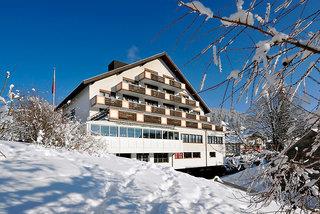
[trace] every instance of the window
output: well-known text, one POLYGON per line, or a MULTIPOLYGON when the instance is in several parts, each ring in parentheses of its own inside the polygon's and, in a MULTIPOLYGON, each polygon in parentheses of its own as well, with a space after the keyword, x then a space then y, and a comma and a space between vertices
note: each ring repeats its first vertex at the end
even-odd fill
POLYGON ((200 143, 204 142, 202 140, 202 138, 203 140, 202 135, 185 134, 181 134, 182 141, 185 143, 200 143))
POLYGON ((109 126, 101 126, 101 135, 104 136, 109 136, 109 126))
POLYGON ((118 135, 118 127, 114 126, 110 126, 110 136, 117 137, 118 135))
POLYGON ((183 159, 183 153, 181 152, 179 153, 175 153, 175 159, 183 159))
POLYGON ((201 158, 201 156, 200 152, 193 152, 192 156, 193 154, 193 158, 201 158))
POLYGON ((191 111, 187 108, 183 107, 179 107, 180 110, 185 112, 189 112, 191 111))
POLYGON ((137 103, 139 103, 139 98, 137 97, 127 95, 123 95, 123 99, 129 101, 137 103))
POLYGON ((192 153, 190 152, 185 152, 184 154, 184 158, 192 158, 192 153))
POLYGON ((150 84, 145 83, 145 86, 150 89, 157 90, 158 90, 158 87, 150 84))
POLYGON ((100 126, 95 124, 91 124, 91 134, 96 135, 100 135, 100 126))
POLYGON ((149 138, 150 134, 150 133, 149 129, 143 129, 143 138, 149 138))
POLYGON ((191 139, 192 137, 191 141, 192 143, 196 143, 197 141, 196 140, 197 136, 195 135, 191 135, 191 139))
POLYGON ((174 132, 174 140, 179 140, 179 133, 178 132, 174 132))
POLYGON ((145 103, 148 105, 154 106, 158 107, 158 102, 156 101, 145 99, 145 103))
POLYGON ((137 153, 137 160, 148 162, 149 162, 149 154, 147 153, 137 153))
POLYGON ((202 135, 197 135, 197 143, 202 143, 202 135))
POLYGON ((167 163, 169 162, 168 153, 155 153, 154 156, 154 163, 167 163))
POLYGON ((134 138, 134 128, 128 128, 128 137, 133 138, 134 138))
POLYGON ((174 91, 166 89, 163 89, 164 92, 170 94, 174 95, 176 93, 174 91))
POLYGON ((163 139, 168 139, 168 131, 163 131, 163 139))
POLYGON ((162 135, 161 130, 156 130, 156 139, 161 139, 162 135))
POLYGON ((175 106, 170 104, 163 103, 163 106, 166 108, 174 110, 175 108, 175 106))
POLYGON ((142 129, 136 128, 135 128, 135 134, 134 132, 135 138, 142 138, 142 129))
POLYGON ((172 141, 173 137, 173 132, 170 131, 168 132, 169 136, 168 134, 168 139, 171 139, 172 141))
POLYGON ((184 143, 188 141, 188 138, 187 140, 188 135, 186 134, 181 134, 182 141, 184 142, 184 143))
POLYGON ((211 157, 216 157, 216 153, 214 152, 210 152, 209 155, 211 157))
MULTIPOLYGON (((120 137, 139 138, 156 139, 158 139, 179 140, 179 132, 167 131, 158 130, 152 129, 145 129, 129 127, 117 126, 108 126, 95 124, 91 124, 90 127, 90 131, 92 135, 99 135, 103 136, 120 137)), ((189 136, 185 134, 181 134, 181 139, 182 137, 184 142, 187 140, 183 139, 189 136)))
POLYGON ((127 128, 125 127, 120 127, 120 137, 127 137, 127 128))
POLYGON ((208 144, 223 144, 223 137, 212 136, 208 136, 208 144))
POLYGON ((155 139, 155 130, 150 130, 150 137, 151 139, 155 139))
POLYGON ((119 153, 121 154, 116 154, 116 156, 121 157, 127 158, 131 158, 131 154, 129 153, 119 153))

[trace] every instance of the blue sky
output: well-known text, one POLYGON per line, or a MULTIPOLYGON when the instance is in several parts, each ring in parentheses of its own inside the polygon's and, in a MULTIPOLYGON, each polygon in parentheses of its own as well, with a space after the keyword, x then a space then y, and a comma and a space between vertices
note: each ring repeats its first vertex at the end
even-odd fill
MULTIPOLYGON (((165 27, 187 11, 177 7, 176 1, 170 0, 149 1, 145 0, 127 1, 113 1, 94 0, 90 1, 76 0, 62 1, 36 0, 22 1, 12 0, 0 2, 0 71, 3 75, 6 70, 10 70, 12 74, 11 82, 23 93, 35 88, 39 94, 49 99, 51 92, 52 69, 55 64, 57 71, 57 100, 61 101, 82 80, 106 71, 108 63, 114 59, 127 62, 150 56, 163 51, 167 52, 180 68, 196 89, 198 89, 205 64, 210 56, 205 56, 195 63, 185 66, 186 62, 207 44, 210 39, 211 34, 204 34, 206 27, 202 28, 202 34, 207 36, 202 37, 194 33, 188 38, 182 37, 181 33, 195 16, 189 16, 181 22, 164 31, 165 27)), ((238 68, 240 60, 237 54, 242 53, 230 53, 231 65, 225 65, 223 73, 219 73, 217 68, 211 67, 207 78, 206 87, 219 83, 228 75, 231 69, 238 68)), ((221 101, 224 87, 201 95, 207 102, 210 107, 217 107, 221 101)), ((227 4, 222 0, 216 0, 215 8, 227 15, 236 10, 235 3, 227 4)), ((241 104, 238 109, 245 110, 245 105, 241 104)), ((202 22, 202 18, 197 20, 198 25, 202 22)))

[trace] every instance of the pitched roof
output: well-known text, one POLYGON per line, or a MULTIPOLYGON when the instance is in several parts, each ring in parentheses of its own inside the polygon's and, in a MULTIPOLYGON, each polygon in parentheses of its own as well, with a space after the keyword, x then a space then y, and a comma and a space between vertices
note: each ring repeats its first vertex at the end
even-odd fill
POLYGON ((88 79, 84 80, 65 98, 56 108, 58 109, 60 108, 73 98, 79 93, 87 86, 95 82, 113 75, 122 73, 123 72, 134 67, 143 65, 144 64, 156 59, 162 59, 165 63, 175 75, 178 79, 180 82, 185 83, 187 89, 195 99, 199 101, 200 105, 203 109, 205 113, 209 113, 211 111, 203 100, 197 93, 196 91, 191 84, 185 77, 177 66, 171 59, 167 54, 166 52, 163 52, 152 56, 135 62, 124 66, 101 74, 88 79))

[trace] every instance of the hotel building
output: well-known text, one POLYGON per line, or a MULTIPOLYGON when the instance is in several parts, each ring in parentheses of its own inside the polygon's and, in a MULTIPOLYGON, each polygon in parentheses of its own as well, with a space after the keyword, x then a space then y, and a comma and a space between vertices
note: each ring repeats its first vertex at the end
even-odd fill
POLYGON ((108 71, 97 76, 84 80, 56 107, 63 110, 65 114, 78 119, 87 124, 87 130, 105 144, 108 152, 122 157, 133 158, 162 165, 171 166, 176 169, 193 168, 223 165, 225 153, 225 127, 220 126, 210 123, 210 118, 206 115, 211 111, 179 69, 166 53, 161 53, 130 64, 114 61, 109 64, 108 71))

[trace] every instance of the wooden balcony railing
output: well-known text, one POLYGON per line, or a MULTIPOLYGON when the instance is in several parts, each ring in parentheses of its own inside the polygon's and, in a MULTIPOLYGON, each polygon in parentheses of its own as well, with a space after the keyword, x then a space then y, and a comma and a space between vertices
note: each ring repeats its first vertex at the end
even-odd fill
POLYGON ((175 87, 180 89, 181 87, 181 83, 174 80, 170 80, 169 83, 171 86, 175 87))
POLYGON ((215 126, 215 130, 218 131, 223 131, 223 126, 215 126))
POLYGON ((118 107, 122 107, 122 100, 107 98, 105 98, 105 105, 110 106, 118 107))
POLYGON ((143 104, 137 103, 129 102, 129 109, 140 111, 146 111, 146 106, 143 104))
POLYGON ((180 126, 181 126, 181 120, 179 120, 167 118, 167 125, 180 126))
POLYGON ((156 107, 152 106, 151 111, 153 113, 161 114, 165 115, 165 109, 163 108, 156 107))
POLYGON ((162 99, 165 99, 165 93, 154 90, 151 90, 151 96, 162 99))
POLYGON ((129 91, 135 92, 136 93, 145 94, 145 90, 146 92, 145 88, 137 85, 131 84, 129 84, 129 91))
POLYGON ((186 121, 186 127, 193 128, 198 128, 198 123, 189 121, 186 121))
MULTIPOLYGON (((172 79, 169 79, 169 82, 167 83, 166 84, 165 77, 159 76, 157 72, 147 69, 145 69, 145 71, 138 75, 135 79, 139 81, 145 78, 150 79, 157 82, 169 85, 179 89, 182 89, 182 83, 179 82, 172 79), (147 73, 149 74, 146 74, 147 73)), ((169 78, 168 76, 167 78, 169 78)))
POLYGON ((148 123, 161 124, 161 117, 152 116, 148 115, 144 115, 144 122, 148 123))
POLYGON ((181 111, 171 110, 170 111, 170 116, 181 117, 182 117, 182 112, 181 111))
POLYGON ((197 120, 195 119, 197 118, 195 114, 186 113, 186 118, 191 119, 197 120))
POLYGON ((200 116, 200 120, 204 122, 207 122, 207 117, 205 116, 200 116))
POLYGON ((202 129, 212 130, 212 126, 213 125, 209 124, 202 123, 202 129))
POLYGON ((136 121, 137 118, 136 113, 129 112, 119 111, 119 119, 123 120, 136 121))
POLYGON ((151 79, 158 82, 163 83, 165 83, 165 78, 157 75, 156 74, 152 74, 151 72, 151 79))
POLYGON ((170 100, 175 102, 180 103, 182 102, 182 98, 178 96, 172 95, 170 95, 170 100))
POLYGON ((196 107, 196 101, 188 99, 186 99, 186 104, 191 106, 196 107))

